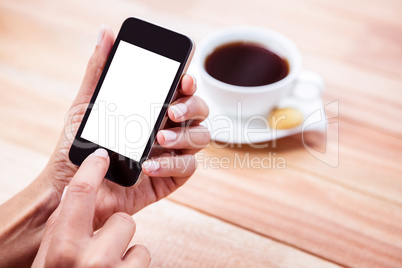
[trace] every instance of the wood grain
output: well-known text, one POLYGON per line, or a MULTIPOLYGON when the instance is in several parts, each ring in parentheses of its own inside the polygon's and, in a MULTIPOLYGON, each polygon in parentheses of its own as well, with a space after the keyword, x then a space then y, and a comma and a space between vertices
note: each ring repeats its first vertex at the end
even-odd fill
POLYGON ((293 248, 271 240, 254 233, 210 217, 181 205, 175 204, 166 199, 145 209, 134 216, 137 226, 137 234, 133 240, 133 244, 143 244, 149 248, 154 258, 151 267, 309 267, 313 266, 322 267, 336 267, 338 266, 317 258, 293 248))
MULTIPOLYGON (((402 265, 401 253, 402 249, 402 227, 399 223, 402 219, 401 207, 320 179, 320 176, 301 172, 289 165, 284 169, 257 167, 240 167, 240 161, 235 158, 243 159, 248 152, 207 150, 208 155, 203 158, 218 158, 224 163, 223 158, 229 158, 231 165, 224 168, 207 167, 198 169, 198 173, 181 189, 170 197, 174 201, 178 202, 260 234, 286 243, 342 265, 378 267, 382 266, 395 267, 402 265)), ((249 157, 259 157, 253 155, 249 157)))

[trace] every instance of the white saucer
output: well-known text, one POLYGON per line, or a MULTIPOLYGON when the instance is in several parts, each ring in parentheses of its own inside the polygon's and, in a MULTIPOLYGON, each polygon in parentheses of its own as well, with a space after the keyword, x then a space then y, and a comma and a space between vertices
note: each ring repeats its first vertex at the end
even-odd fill
MULTIPOLYGON (((320 92, 316 94, 308 94, 308 98, 290 97, 284 99, 278 104, 277 108, 294 108, 298 110, 303 114, 304 122, 295 128, 283 130, 278 130, 270 128, 267 118, 269 116, 255 116, 248 118, 243 118, 227 114, 224 108, 215 103, 217 102, 212 100, 213 96, 210 96, 209 92, 203 89, 202 81, 197 80, 198 89, 196 94, 204 99, 208 105, 210 110, 209 116, 203 123, 209 130, 211 134, 211 139, 220 142, 230 144, 252 144, 265 142, 308 131, 317 131, 322 132, 326 131, 326 126, 327 122, 320 92)), ((297 90, 304 93, 311 88, 303 88, 302 84, 297 90)), ((198 76, 195 68, 191 68, 190 73, 198 76)))

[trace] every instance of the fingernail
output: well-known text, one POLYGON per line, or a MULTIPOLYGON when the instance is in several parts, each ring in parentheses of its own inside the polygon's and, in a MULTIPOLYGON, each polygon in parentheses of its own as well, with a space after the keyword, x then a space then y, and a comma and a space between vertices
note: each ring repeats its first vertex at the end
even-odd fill
POLYGON ((64 197, 67 190, 68 186, 65 186, 65 187, 62 194, 60 202, 62 200, 63 200, 64 197))
POLYGON ((195 76, 188 74, 186 75, 188 75, 192 78, 193 82, 193 85, 196 85, 197 84, 195 76))
POLYGON ((177 136, 177 135, 174 131, 166 130, 162 130, 159 132, 161 132, 164 138, 165 142, 170 142, 176 140, 177 136))
POLYGON ((146 172, 150 173, 153 172, 157 171, 160 167, 160 163, 159 162, 150 160, 151 161, 147 161, 142 164, 144 165, 142 165, 146 172))
POLYGON ((101 148, 97 149, 93 154, 96 156, 98 156, 106 158, 108 157, 108 153, 105 149, 101 148))
POLYGON ((192 77, 193 81, 194 92, 197 91, 197 81, 195 76, 191 75, 188 75, 192 77))
POLYGON ((176 119, 179 119, 184 116, 187 112, 187 106, 185 104, 181 103, 175 105, 170 107, 176 119))
POLYGON ((105 28, 104 24, 101 24, 101 26, 98 34, 97 41, 97 45, 98 47, 101 43, 105 32, 105 28))

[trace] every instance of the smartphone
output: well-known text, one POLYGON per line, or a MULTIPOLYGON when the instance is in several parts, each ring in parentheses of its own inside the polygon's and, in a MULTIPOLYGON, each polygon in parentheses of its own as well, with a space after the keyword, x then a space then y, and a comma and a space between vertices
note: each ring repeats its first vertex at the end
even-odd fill
POLYGON ((84 116, 69 152, 69 159, 76 165, 80 165, 88 155, 98 148, 103 148, 108 151, 110 158, 110 165, 106 175, 106 178, 122 186, 129 187, 137 183, 141 174, 141 165, 149 156, 155 141, 157 132, 163 127, 167 119, 167 109, 170 103, 178 97, 178 87, 182 76, 186 71, 194 51, 194 45, 189 37, 136 18, 128 18, 123 23, 84 116))

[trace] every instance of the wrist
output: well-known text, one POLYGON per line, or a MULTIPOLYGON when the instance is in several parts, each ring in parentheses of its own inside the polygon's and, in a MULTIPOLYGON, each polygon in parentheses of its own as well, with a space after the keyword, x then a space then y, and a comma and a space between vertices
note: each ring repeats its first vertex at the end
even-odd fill
POLYGON ((50 181, 46 177, 46 170, 44 170, 32 183, 12 198, 0 206, 0 210, 2 214, 0 221, 0 243, 2 246, 2 251, 0 251, 0 263, 8 265, 5 266, 20 266, 30 264, 33 260, 39 247, 47 220, 57 207, 60 201, 60 193, 52 186, 50 181))

